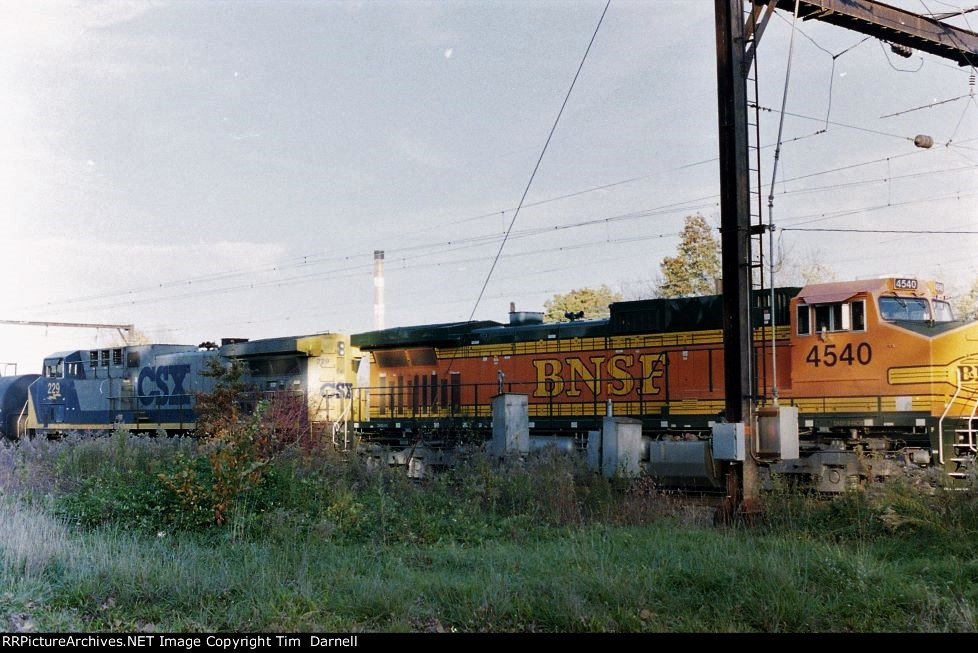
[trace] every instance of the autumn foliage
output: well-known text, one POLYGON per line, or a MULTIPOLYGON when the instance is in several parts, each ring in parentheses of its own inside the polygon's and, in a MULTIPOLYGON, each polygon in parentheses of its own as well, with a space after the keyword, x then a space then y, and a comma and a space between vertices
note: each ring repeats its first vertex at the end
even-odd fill
POLYGON ((236 500, 244 493, 260 484, 271 461, 284 448, 301 442, 309 430, 304 401, 300 394, 281 391, 265 396, 256 388, 242 381, 242 370, 236 362, 225 368, 215 358, 203 374, 216 380, 213 390, 196 396, 197 429, 202 455, 181 460, 175 471, 158 477, 174 493, 191 521, 211 521, 219 525, 224 524, 236 500))

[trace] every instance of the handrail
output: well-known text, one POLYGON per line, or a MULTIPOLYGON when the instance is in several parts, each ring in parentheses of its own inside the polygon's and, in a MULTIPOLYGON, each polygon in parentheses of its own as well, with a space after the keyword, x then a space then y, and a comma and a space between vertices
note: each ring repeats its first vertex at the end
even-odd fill
POLYGON ((974 422, 978 413, 978 388, 972 391, 973 406, 968 421, 967 429, 969 449, 973 452, 978 451, 976 447, 974 422))
POLYGON ((943 425, 944 421, 961 392, 962 386, 959 379, 955 393, 947 404, 943 413, 938 423, 938 447, 939 463, 944 466, 944 452, 943 443, 944 439, 943 434, 943 425))
POLYGON ((17 422, 17 426, 16 430, 18 439, 26 435, 26 415, 25 415, 28 405, 29 399, 24 405, 18 417, 17 422))
MULTIPOLYGON (((332 422, 332 438, 334 446, 338 445, 337 435, 342 425, 345 425, 352 408, 353 403, 352 400, 350 402, 335 421, 332 422)), ((349 446, 345 436, 344 439, 344 450, 349 446)))

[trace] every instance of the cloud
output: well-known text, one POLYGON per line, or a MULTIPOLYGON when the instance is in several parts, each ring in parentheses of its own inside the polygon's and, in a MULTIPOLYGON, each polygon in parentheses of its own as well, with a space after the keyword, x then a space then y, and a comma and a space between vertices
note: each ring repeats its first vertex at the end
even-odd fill
MULTIPOLYGON (((8 240, 9 255, 0 259, 0 276, 21 279, 19 284, 6 284, 0 292, 0 301, 19 316, 13 319, 33 319, 40 314, 89 311, 92 306, 111 307, 131 299, 154 295, 129 291, 151 287, 157 295, 162 287, 172 287, 174 281, 195 279, 242 270, 269 270, 286 255, 286 246, 282 243, 225 240, 192 244, 159 244, 152 242, 124 242, 82 235, 8 240), (92 302, 78 303, 74 299, 112 292, 111 296, 92 302), (28 269, 35 271, 30 274, 23 274, 28 269)), ((182 285, 187 288, 207 287, 203 279, 182 285)))
POLYGON ((391 149, 393 153, 408 161, 422 166, 434 168, 444 168, 448 166, 448 155, 428 142, 408 134, 398 133, 391 137, 391 149))

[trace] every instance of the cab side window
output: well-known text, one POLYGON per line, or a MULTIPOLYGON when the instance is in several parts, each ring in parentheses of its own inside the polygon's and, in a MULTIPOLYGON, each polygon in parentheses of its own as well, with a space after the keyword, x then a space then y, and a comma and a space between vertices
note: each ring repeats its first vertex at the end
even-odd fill
POLYGON ((797 306, 797 331, 798 335, 810 335, 811 331, 810 322, 810 306, 801 304, 797 306))
POLYGON ((809 335, 822 332, 861 331, 866 331, 865 308, 865 300, 856 300, 851 302, 839 302, 809 305, 798 305, 796 315, 797 335, 809 335))
POLYGON ((814 306, 815 320, 814 328, 816 332, 827 331, 837 331, 846 330, 844 317, 843 304, 839 303, 823 304, 814 306))
POLYGON ((865 300, 858 300, 851 303, 851 329, 854 331, 866 331, 865 308, 865 300))
POLYGON ((45 372, 44 376, 47 378, 63 378, 64 372, 63 359, 57 359, 55 360, 50 360, 45 362, 45 372))

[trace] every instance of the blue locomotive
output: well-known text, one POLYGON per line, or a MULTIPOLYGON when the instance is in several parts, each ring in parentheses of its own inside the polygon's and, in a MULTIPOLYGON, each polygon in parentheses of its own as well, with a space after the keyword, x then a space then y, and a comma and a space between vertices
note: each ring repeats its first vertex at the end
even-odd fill
POLYGON ((55 435, 70 432, 97 432, 117 428, 138 432, 186 433, 194 430, 196 394, 213 390, 216 379, 204 373, 215 363, 225 367, 235 361, 241 365, 244 380, 263 393, 289 392, 304 398, 310 424, 330 425, 334 433, 351 418, 353 390, 359 358, 350 347, 348 335, 327 333, 250 341, 235 339, 224 340, 220 346, 209 343, 200 346, 153 344, 67 351, 50 355, 44 360, 42 374, 0 378, 1 434, 9 438, 37 435, 55 435))

